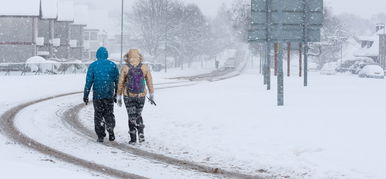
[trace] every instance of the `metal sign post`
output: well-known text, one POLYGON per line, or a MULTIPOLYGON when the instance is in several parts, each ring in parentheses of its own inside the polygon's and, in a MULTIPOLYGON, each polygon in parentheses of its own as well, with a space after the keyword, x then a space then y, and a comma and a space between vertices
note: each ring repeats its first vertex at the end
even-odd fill
POLYGON ((291 42, 288 42, 287 47, 287 76, 290 77, 291 73, 291 42))
POLYGON ((284 81, 283 64, 283 43, 279 43, 278 46, 278 65, 277 82, 277 95, 278 93, 277 100, 278 100, 277 103, 278 106, 283 106, 284 104, 284 81))
POLYGON ((270 36, 271 32, 271 28, 270 27, 272 24, 272 10, 271 12, 272 6, 271 1, 266 1, 265 6, 265 10, 266 14, 265 19, 266 21, 265 26, 266 34, 267 50, 267 54, 266 59, 267 57, 266 64, 267 62, 266 67, 267 83, 267 90, 270 90, 271 88, 271 41, 272 43, 270 36))
MULTIPOLYGON (((251 9, 252 18, 251 27, 249 34, 249 42, 266 43, 266 57, 264 67, 264 83, 267 84, 267 89, 270 90, 270 79, 271 59, 270 55, 272 43, 279 42, 279 62, 278 66, 280 66, 278 71, 282 70, 283 60, 283 53, 282 51, 284 42, 300 42, 304 43, 304 86, 307 86, 308 80, 308 72, 307 74, 308 60, 307 56, 308 50, 308 42, 316 42, 320 41, 320 28, 322 27, 323 17, 323 0, 252 0, 251 9)), ((278 98, 280 98, 282 90, 278 90, 278 98)), ((278 88, 284 89, 284 87, 278 86, 278 88)), ((278 105, 282 104, 278 99, 278 101, 278 105)), ((281 78, 279 81, 283 81, 281 78)))
POLYGON ((302 77, 302 54, 303 56, 302 50, 303 46, 302 48, 302 43, 299 43, 299 77, 302 77))
POLYGON ((267 84, 267 76, 266 72, 267 66, 266 67, 267 63, 267 54, 268 56, 267 50, 268 52, 267 47, 268 45, 267 42, 263 48, 264 52, 263 66, 262 70, 263 69, 264 86, 265 85, 267 84))
MULTIPOLYGON (((277 44, 277 55, 278 59, 277 64, 277 103, 278 106, 283 106, 284 104, 284 82, 283 63, 283 49, 284 43, 282 42, 278 43, 277 44)), ((283 29, 283 27, 284 19, 280 19, 278 25, 278 30, 282 31, 283 29)), ((284 7, 280 6, 282 7, 277 7, 278 9, 278 15, 283 17, 284 7)))
POLYGON ((271 43, 269 42, 267 42, 266 49, 266 54, 267 52, 266 59, 266 78, 267 90, 270 90, 271 88, 271 43))
POLYGON ((308 14, 309 8, 308 10, 307 0, 302 0, 303 2, 303 12, 304 10, 303 17, 303 33, 304 51, 304 86, 307 86, 308 84, 308 47, 309 49, 308 44, 308 22, 309 22, 308 18, 309 12, 308 14))

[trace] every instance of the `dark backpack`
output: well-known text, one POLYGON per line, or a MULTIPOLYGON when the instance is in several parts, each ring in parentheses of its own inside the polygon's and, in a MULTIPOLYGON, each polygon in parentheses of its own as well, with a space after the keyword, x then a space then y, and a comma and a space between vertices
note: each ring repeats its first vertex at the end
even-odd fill
POLYGON ((142 67, 142 63, 141 63, 135 67, 133 65, 129 64, 128 63, 129 69, 127 76, 127 84, 126 82, 127 87, 127 91, 128 93, 139 94, 144 92, 145 88, 145 83, 144 76, 143 72, 141 68, 142 67))

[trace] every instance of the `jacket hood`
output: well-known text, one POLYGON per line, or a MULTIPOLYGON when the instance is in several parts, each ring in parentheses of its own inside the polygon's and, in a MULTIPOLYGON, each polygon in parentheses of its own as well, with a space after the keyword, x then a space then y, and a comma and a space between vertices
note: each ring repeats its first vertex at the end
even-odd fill
POLYGON ((101 47, 97 50, 96 57, 98 60, 103 60, 108 58, 108 52, 106 48, 105 47, 101 47))
POLYGON ((125 60, 126 62, 131 64, 135 66, 142 62, 143 61, 143 57, 139 50, 137 49, 130 49, 128 53, 125 56, 125 60))

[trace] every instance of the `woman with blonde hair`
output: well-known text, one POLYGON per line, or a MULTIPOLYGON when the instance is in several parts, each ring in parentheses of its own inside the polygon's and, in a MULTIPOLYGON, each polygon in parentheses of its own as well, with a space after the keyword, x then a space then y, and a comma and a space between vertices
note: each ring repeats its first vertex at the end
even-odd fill
POLYGON ((145 103, 145 99, 148 91, 149 91, 149 100, 154 102, 154 91, 151 72, 148 65, 142 64, 143 60, 143 57, 138 49, 130 49, 128 53, 125 56, 125 61, 127 64, 122 67, 119 79, 117 95, 118 106, 122 106, 122 94, 124 97, 124 101, 127 111, 129 119, 129 124, 130 144, 135 144, 137 140, 137 132, 140 143, 145 141, 144 134, 144 128, 143 119, 141 114, 145 103))

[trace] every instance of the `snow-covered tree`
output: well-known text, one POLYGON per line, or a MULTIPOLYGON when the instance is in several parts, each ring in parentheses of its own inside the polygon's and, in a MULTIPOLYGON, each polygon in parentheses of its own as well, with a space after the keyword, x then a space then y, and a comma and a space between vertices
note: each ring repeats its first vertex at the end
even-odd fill
POLYGON ((342 58, 342 50, 344 44, 349 37, 352 36, 350 33, 345 30, 344 25, 340 19, 336 16, 335 16, 331 13, 331 9, 328 5, 324 9, 324 20, 323 25, 321 29, 321 40, 322 44, 320 49, 321 51, 320 55, 317 57, 318 61, 319 67, 321 67, 326 63, 334 61, 336 61, 341 58, 342 58))
POLYGON ((232 15, 225 5, 224 3, 219 9, 217 14, 215 18, 211 21, 210 28, 210 32, 212 39, 212 46, 209 53, 212 56, 214 56, 221 52, 225 49, 230 48, 234 39, 234 31, 232 28, 232 15))
POLYGON ((165 36, 165 25, 167 9, 168 4, 170 3, 169 0, 138 0, 134 7, 133 18, 135 22, 134 24, 140 27, 142 38, 143 43, 142 46, 146 52, 155 57, 159 56, 161 51, 160 46, 165 36))
POLYGON ((250 0, 235 0, 232 5, 231 12, 232 23, 235 34, 238 39, 244 42, 248 42, 248 29, 250 28, 251 16, 251 4, 250 0))
POLYGON ((191 63, 196 57, 204 54, 208 44, 204 42, 207 38, 208 32, 208 22, 197 5, 192 4, 186 5, 178 0, 138 0, 134 8, 133 18, 135 23, 133 25, 141 27, 140 32, 143 42, 142 46, 146 52, 153 56, 155 60, 162 60, 161 55, 166 53, 175 59, 175 65, 183 67, 183 63, 191 63))

